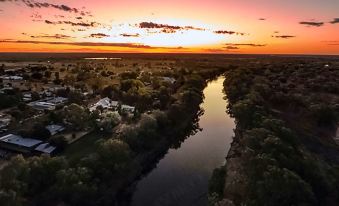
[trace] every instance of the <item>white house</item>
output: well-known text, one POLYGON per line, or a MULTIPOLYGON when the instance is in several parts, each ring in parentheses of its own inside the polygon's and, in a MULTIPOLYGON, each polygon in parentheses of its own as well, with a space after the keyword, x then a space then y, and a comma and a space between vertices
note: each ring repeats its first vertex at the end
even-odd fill
POLYGON ((135 107, 127 105, 121 105, 121 110, 125 112, 128 112, 133 113, 135 111, 135 107))
POLYGON ((91 107, 90 106, 90 110, 91 112, 96 110, 97 108, 97 107, 101 106, 104 109, 116 109, 118 107, 118 103, 117 101, 113 101, 109 98, 107 97, 102 99, 101 99, 91 107))

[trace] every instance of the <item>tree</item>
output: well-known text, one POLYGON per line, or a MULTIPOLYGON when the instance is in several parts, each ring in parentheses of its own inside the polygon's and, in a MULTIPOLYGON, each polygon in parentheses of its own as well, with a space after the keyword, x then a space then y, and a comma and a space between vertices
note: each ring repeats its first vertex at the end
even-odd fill
POLYGON ((83 94, 77 91, 70 91, 68 95, 68 99, 69 103, 82 104, 84 99, 85 98, 83 94))
POLYGON ((42 140, 46 140, 50 138, 51 134, 49 130, 44 127, 46 126, 42 125, 44 124, 38 123, 34 125, 33 128, 31 136, 35 138, 41 139, 42 140))
POLYGON ((74 103, 70 105, 65 107, 64 108, 62 113, 65 121, 70 124, 71 128, 76 130, 80 130, 83 129, 88 126, 88 125, 90 118, 90 112, 88 111, 83 107, 74 103))
POLYGON ((109 133, 111 133, 114 127, 116 127, 121 121, 121 117, 118 112, 108 112, 106 113, 105 113, 103 118, 102 119, 98 124, 99 128, 102 128, 104 132, 109 133))
POLYGON ((66 147, 68 143, 67 139, 64 136, 60 135, 56 135, 58 136, 54 136, 49 139, 49 143, 50 143, 55 146, 60 150, 66 149, 64 148, 66 147))
POLYGON ((309 184, 302 180, 298 175, 291 171, 287 169, 281 169, 274 166, 270 166, 263 174, 263 179, 257 182, 254 193, 256 194, 252 200, 251 204, 260 205, 270 205, 274 206, 279 205, 283 206, 286 205, 315 205, 315 197, 309 184))
POLYGON ((43 74, 39 72, 34 72, 31 76, 31 78, 38 80, 41 80, 43 78, 43 74))

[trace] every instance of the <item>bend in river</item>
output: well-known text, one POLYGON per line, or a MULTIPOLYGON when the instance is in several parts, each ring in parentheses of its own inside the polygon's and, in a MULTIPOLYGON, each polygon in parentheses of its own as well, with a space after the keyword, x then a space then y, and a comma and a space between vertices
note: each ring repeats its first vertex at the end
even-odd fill
POLYGON ((226 108, 227 102, 223 99, 224 95, 222 91, 224 78, 220 77, 218 79, 210 82, 204 91, 205 99, 201 106, 204 110, 204 114, 200 117, 199 124, 203 130, 187 138, 178 149, 169 149, 168 153, 160 160, 155 168, 138 182, 130 204, 133 206, 164 206, 168 205, 183 206, 191 206, 189 205, 200 206, 207 205, 208 182, 214 169, 224 165, 226 156, 231 144, 235 125, 234 120, 226 112, 226 108))

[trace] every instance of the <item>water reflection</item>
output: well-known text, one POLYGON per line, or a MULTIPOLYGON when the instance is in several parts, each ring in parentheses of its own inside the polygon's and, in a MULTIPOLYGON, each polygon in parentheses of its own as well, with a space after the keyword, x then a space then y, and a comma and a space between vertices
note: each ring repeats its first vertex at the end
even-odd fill
POLYGON ((235 127, 234 120, 226 114, 226 101, 224 100, 222 91, 224 78, 218 78, 217 80, 210 82, 204 91, 205 99, 202 105, 203 112, 198 125, 203 129, 194 133, 181 144, 180 148, 170 149, 165 156, 150 173, 138 182, 133 196, 131 205, 136 206, 158 206, 174 205, 178 206, 201 205, 207 205, 207 195, 208 181, 214 169, 224 164, 226 154, 229 149, 233 134, 233 128, 235 127))

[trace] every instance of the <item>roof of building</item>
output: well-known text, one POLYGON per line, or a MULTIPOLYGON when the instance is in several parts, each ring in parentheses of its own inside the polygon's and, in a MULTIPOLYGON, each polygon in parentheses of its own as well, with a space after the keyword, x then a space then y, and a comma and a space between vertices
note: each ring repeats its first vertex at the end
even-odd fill
POLYGON ((55 150, 56 150, 56 147, 53 146, 48 143, 44 143, 39 145, 34 149, 37 151, 45 153, 50 154, 55 150))
POLYGON ((106 97, 102 99, 101 99, 90 108, 90 111, 94 111, 98 106, 102 106, 103 108, 116 107, 118 106, 118 102, 116 101, 111 101, 111 99, 107 97, 106 97))
POLYGON ((0 142, 4 142, 9 143, 20 146, 27 147, 32 147, 37 145, 43 142, 40 140, 28 138, 24 138, 20 136, 12 134, 9 134, 2 137, 0 137, 0 142))
POLYGON ((135 109, 135 107, 127 105, 121 105, 121 109, 123 110, 127 110, 134 111, 135 109))
POLYGON ((67 102, 68 99, 63 97, 56 97, 55 98, 51 98, 51 99, 47 101, 50 103, 59 104, 67 102))
POLYGON ((23 80, 23 77, 19 76, 3 76, 2 79, 7 80, 23 80))
POLYGON ((52 136, 56 134, 65 130, 65 127, 61 126, 62 125, 50 124, 52 125, 47 125, 46 128, 50 132, 52 136))
POLYGON ((173 83, 177 81, 173 78, 169 77, 163 77, 163 80, 168 82, 173 83))

